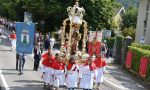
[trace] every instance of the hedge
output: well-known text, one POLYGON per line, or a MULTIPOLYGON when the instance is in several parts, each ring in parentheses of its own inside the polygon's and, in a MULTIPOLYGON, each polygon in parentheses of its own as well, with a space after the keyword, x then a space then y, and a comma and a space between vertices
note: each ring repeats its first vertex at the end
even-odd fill
MULTIPOLYGON (((149 61, 147 69, 147 73, 146 77, 147 79, 150 78, 150 50, 144 49, 138 47, 132 46, 127 47, 130 48, 128 49, 132 51, 134 55, 133 54, 132 65, 131 66, 132 70, 137 71, 135 72, 139 73, 139 69, 141 57, 145 57, 149 58, 149 61)), ((132 43, 132 45, 133 45, 133 44, 132 43)), ((143 47, 143 46, 142 45, 142 47, 143 47)))
POLYGON ((132 43, 131 46, 138 47, 144 49, 150 50, 150 45, 145 45, 136 43, 132 43))

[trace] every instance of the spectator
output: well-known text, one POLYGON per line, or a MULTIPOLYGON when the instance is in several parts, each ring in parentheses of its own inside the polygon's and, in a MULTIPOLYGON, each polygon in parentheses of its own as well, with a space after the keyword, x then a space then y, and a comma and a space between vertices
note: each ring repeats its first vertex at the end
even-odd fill
POLYGON ((1 44, 1 39, 2 33, 2 29, 0 29, 0 42, 1 44))
POLYGON ((11 44, 11 51, 15 50, 16 48, 16 35, 14 30, 10 36, 11 44))
POLYGON ((39 63, 41 59, 41 55, 40 44, 38 42, 36 46, 34 49, 34 66, 33 70, 37 71, 38 67, 39 67, 39 63))
POLYGON ((50 40, 48 35, 46 35, 45 44, 45 50, 47 50, 49 48, 50 44, 50 40))
POLYGON ((19 54, 19 75, 22 75, 23 74, 23 70, 25 62, 25 59, 24 54, 19 54))
POLYGON ((101 48, 101 55, 103 59, 105 57, 106 47, 104 43, 102 43, 101 48))
POLYGON ((53 36, 50 40, 51 51, 52 49, 53 51, 53 47, 55 43, 55 38, 53 36))

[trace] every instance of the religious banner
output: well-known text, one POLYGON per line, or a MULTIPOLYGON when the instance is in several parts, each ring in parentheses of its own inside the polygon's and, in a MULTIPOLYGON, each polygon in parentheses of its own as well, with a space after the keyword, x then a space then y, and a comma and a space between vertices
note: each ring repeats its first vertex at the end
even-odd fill
POLYGON ((97 41, 100 42, 102 41, 103 34, 102 31, 97 31, 97 41))
POLYGON ((128 51, 126 57, 126 68, 130 68, 129 69, 131 68, 132 60, 133 55, 131 51, 128 51))
POLYGON ((32 53, 34 39, 34 36, 35 24, 33 23, 28 24, 24 22, 17 22, 16 25, 16 32, 17 38, 16 47, 17 53, 33 54, 32 53))
POLYGON ((145 78, 147 73, 147 68, 149 60, 148 58, 144 57, 142 57, 140 61, 140 65, 139 72, 140 75, 145 78))
POLYGON ((24 12, 24 22, 32 22, 32 14, 28 12, 24 12))
POLYGON ((102 38, 102 32, 100 31, 91 31, 89 32, 89 36, 88 49, 88 54, 91 56, 95 55, 99 55, 100 53, 100 49, 102 38))
POLYGON ((111 37, 111 30, 104 30, 102 31, 103 33, 103 37, 111 37))
POLYGON ((95 35, 96 37, 96 31, 89 31, 89 40, 87 41, 92 42, 94 37, 95 35))

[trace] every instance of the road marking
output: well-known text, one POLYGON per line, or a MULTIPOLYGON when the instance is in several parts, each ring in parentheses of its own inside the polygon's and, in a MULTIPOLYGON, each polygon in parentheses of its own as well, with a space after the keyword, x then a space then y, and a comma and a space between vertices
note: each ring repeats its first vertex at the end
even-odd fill
POLYGON ((120 86, 110 81, 105 78, 104 79, 104 83, 106 86, 110 86, 114 89, 112 90, 129 90, 129 89, 122 86, 120 86))
POLYGON ((2 73, 2 70, 0 68, 0 76, 3 83, 6 90, 10 90, 6 81, 5 78, 2 73))

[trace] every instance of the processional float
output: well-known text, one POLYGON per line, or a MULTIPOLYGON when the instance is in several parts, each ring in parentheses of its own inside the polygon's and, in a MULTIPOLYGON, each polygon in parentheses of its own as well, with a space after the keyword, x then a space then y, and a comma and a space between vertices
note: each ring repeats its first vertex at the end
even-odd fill
POLYGON ((70 59, 69 58, 72 54, 73 56, 75 51, 77 54, 78 50, 78 45, 80 40, 82 40, 82 53, 80 54, 84 55, 86 52, 86 44, 88 36, 87 34, 88 32, 87 26, 87 22, 83 19, 83 15, 85 14, 85 11, 83 7, 79 7, 79 3, 77 2, 80 0, 76 0, 75 5, 74 3, 73 7, 68 7, 67 10, 68 14, 68 18, 65 19, 62 24, 64 26, 61 29, 61 41, 60 54, 64 53, 64 48, 65 40, 67 39, 68 41, 67 48, 65 52, 66 59, 70 59), (82 33, 83 31, 82 35, 79 31, 81 26, 83 26, 83 30, 82 33), (69 28, 69 32, 66 32, 66 28, 68 24, 69 28))

